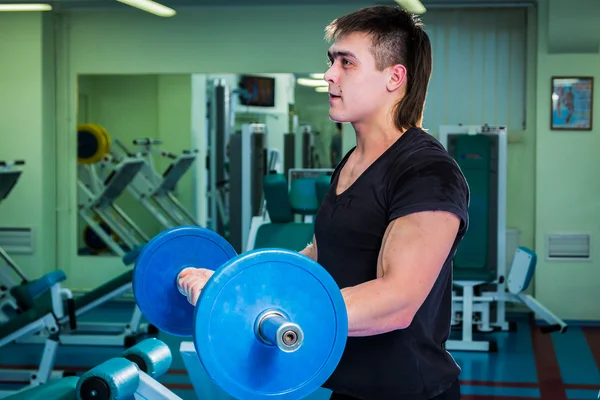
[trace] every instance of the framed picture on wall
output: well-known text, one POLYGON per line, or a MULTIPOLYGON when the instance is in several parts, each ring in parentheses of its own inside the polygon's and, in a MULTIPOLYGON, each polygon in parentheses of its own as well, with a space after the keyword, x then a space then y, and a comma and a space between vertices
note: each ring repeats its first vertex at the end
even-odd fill
POLYGON ((591 130, 593 119, 593 77, 564 77, 552 77, 551 100, 551 130, 591 130))

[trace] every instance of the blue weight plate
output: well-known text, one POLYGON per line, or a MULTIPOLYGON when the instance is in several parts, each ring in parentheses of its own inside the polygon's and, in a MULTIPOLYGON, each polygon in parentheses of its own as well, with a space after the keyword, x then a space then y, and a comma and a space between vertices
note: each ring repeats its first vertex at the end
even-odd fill
POLYGON ((176 278, 180 271, 187 267, 205 268, 215 270, 237 255, 232 246, 222 237, 213 231, 200 227, 190 226, 188 227, 178 227, 164 231, 156 236, 145 245, 138 258, 134 268, 132 285, 136 302, 145 318, 159 329, 172 335, 179 336, 192 336, 194 308, 180 292, 177 288, 176 278))
POLYGON ((209 376, 225 391, 236 398, 245 399, 258 399, 269 398, 296 399, 303 398, 319 388, 334 371, 343 353, 346 343, 348 324, 345 304, 339 287, 330 275, 316 262, 296 252, 276 249, 251 250, 229 261, 216 272, 201 293, 194 317, 194 343, 201 362, 209 376), (259 340, 255 334, 254 327, 258 316, 267 309, 281 310, 291 321, 297 323, 303 331, 304 343, 294 352, 284 352, 259 340))

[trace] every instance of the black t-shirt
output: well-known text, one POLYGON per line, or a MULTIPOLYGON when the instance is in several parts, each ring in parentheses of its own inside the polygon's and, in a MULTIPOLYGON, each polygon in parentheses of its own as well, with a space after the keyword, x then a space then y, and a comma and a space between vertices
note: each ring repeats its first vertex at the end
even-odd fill
POLYGON ((406 399, 428 399, 446 391, 459 376, 460 369, 443 345, 450 334, 452 293, 452 261, 458 244, 464 235, 468 225, 469 189, 465 178, 456 162, 436 139, 421 129, 414 128, 408 130, 374 162, 364 172, 347 190, 337 196, 336 189, 339 175, 353 149, 342 160, 333 173, 329 190, 315 218, 315 232, 319 263, 329 272, 341 288, 354 286, 376 278, 378 258, 385 230, 391 221, 411 213, 428 210, 444 210, 456 214, 461 220, 461 225, 453 247, 429 295, 408 328, 368 337, 349 337, 341 362, 324 386, 337 392, 367 400, 406 399))

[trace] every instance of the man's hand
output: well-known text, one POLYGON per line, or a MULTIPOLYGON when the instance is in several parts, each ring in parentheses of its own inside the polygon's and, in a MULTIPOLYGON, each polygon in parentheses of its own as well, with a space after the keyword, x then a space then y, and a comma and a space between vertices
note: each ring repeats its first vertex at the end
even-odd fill
POLYGON ((177 285, 180 290, 186 296, 189 303, 195 306, 198 299, 203 288, 214 272, 214 271, 202 268, 186 268, 179 273, 177 285))
POLYGON ((313 234, 313 239, 312 243, 310 243, 302 250, 298 252, 316 261, 318 260, 317 247, 316 242, 316 238, 313 234))

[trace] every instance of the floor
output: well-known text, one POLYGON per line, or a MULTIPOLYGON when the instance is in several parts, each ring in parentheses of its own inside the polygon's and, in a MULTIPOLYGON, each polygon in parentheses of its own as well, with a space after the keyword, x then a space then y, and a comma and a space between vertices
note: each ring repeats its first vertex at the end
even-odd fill
MULTIPOLYGON (((598 399, 600 394, 600 327, 570 326, 566 333, 541 334, 538 329, 533 329, 531 321, 527 317, 516 318, 517 332, 498 332, 485 335, 497 341, 498 353, 451 352, 462 369, 461 377, 463 400, 498 399, 512 400, 541 398, 547 400, 586 399, 598 399)), ((212 387, 201 394, 196 394, 178 351, 181 339, 162 334, 158 337, 170 346, 173 354, 173 362, 169 373, 159 380, 183 399, 209 398, 215 400, 228 397, 221 395, 214 395, 216 388, 212 387)), ((67 371, 81 373, 111 357, 118 356, 123 348, 111 347, 86 347, 60 346, 55 368, 67 371)), ((25 368, 36 364, 41 346, 14 344, 0 350, 0 368, 25 368)), ((130 310, 118 304, 112 304, 87 315, 86 320, 127 320, 130 310)), ((328 399, 328 392, 323 389, 310 396, 311 400, 328 399)), ((11 385, 2 385, 0 389, 16 388, 11 385)), ((205 378, 206 386, 210 385, 209 380, 205 378)))

